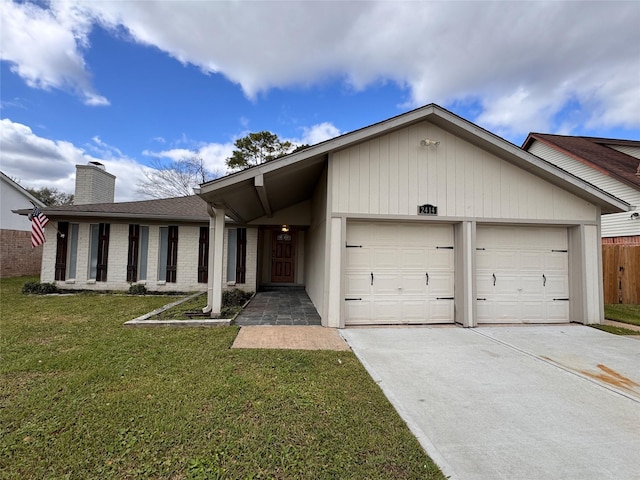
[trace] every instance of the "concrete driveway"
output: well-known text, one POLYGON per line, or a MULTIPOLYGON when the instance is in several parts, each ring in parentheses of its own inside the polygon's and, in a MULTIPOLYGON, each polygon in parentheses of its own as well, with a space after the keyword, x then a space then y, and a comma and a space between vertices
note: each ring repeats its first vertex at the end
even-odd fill
POLYGON ((340 332, 401 415, 431 457, 451 479, 467 480, 561 479, 565 480, 640 479, 640 342, 578 325, 555 326, 501 326, 470 329, 455 328, 352 328, 340 332))

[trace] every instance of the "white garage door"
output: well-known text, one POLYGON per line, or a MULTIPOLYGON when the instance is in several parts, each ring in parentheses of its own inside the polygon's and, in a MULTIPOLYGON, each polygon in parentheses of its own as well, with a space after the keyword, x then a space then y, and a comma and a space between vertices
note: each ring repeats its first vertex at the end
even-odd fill
POLYGON ((454 322, 454 275, 453 230, 451 225, 383 223, 364 223, 354 222, 348 224, 347 233, 345 290, 345 325, 450 323, 454 322))
POLYGON ((477 251, 476 261, 477 281, 477 313, 478 323, 556 323, 567 322, 569 318, 568 273, 568 255, 567 230, 562 228, 500 227, 478 226, 476 239, 477 251))

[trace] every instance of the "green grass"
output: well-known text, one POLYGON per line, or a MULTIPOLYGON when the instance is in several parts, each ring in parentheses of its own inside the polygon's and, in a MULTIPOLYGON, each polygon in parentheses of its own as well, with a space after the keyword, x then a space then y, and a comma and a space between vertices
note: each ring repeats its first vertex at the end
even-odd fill
POLYGON ((589 325, 594 328, 610 333, 617 335, 640 335, 640 332, 625 328, 616 326, 608 325, 589 325))
POLYGON ((605 318, 608 319, 640 326, 640 305, 614 304, 605 304, 604 310, 605 318))
POLYGON ((352 352, 321 351, 230 350, 238 327, 198 328, 125 328, 121 324, 176 299, 167 297, 114 295, 26 296, 19 293, 25 278, 0 281, 1 308, 0 417, 0 470, 2 478, 153 479, 444 479, 352 352))

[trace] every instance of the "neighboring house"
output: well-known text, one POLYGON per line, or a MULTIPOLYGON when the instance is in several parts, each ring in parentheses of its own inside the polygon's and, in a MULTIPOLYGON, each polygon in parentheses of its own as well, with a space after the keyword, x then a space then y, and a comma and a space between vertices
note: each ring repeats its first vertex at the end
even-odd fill
POLYGON ((88 204, 44 210, 51 220, 46 235, 56 238, 55 225, 66 236, 46 243, 41 280, 54 281, 63 288, 123 289, 134 283, 144 283, 149 290, 208 290, 208 308, 214 314, 220 312, 223 289, 235 286, 251 291, 275 285, 304 287, 319 313, 324 326, 341 328, 350 325, 457 323, 469 328, 484 323, 600 323, 603 313, 599 241, 600 213, 626 212, 630 205, 438 106, 430 105, 200 186, 198 196, 140 202, 88 204))
POLYGON ((258 231, 255 247, 256 263, 247 262, 247 270, 257 271, 257 288, 270 284, 303 285, 321 316, 323 326, 340 327, 368 324, 457 323, 470 328, 482 323, 552 323, 561 322, 600 323, 603 318, 602 276, 600 250, 600 213, 628 212, 629 204, 434 104, 407 113, 261 165, 203 184, 198 193, 211 207, 209 308, 219 312, 224 281, 225 216, 258 231))
POLYGON ((640 141, 530 133, 522 148, 530 153, 534 154, 630 204, 632 211, 602 215, 602 244, 640 244, 640 141))
POLYGON ((43 203, 6 175, 0 171, 0 278, 30 275, 39 275, 42 261, 42 247, 31 248, 31 223, 27 217, 15 215, 11 210, 20 209, 33 209, 32 203, 43 208, 43 203))
POLYGON ((602 215, 601 232, 602 242, 604 303, 640 304, 640 141, 530 133, 523 145, 524 149, 573 174, 630 204, 632 211, 619 213, 606 213, 602 215))

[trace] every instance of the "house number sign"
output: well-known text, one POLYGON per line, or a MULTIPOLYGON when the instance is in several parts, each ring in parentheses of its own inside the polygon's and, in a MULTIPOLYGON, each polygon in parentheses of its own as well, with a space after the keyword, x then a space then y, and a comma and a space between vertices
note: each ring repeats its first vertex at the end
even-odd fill
POLYGON ((419 205, 418 208, 418 215, 431 215, 436 216, 438 215, 437 210, 437 206, 436 206, 429 204, 425 204, 423 205, 419 205))

